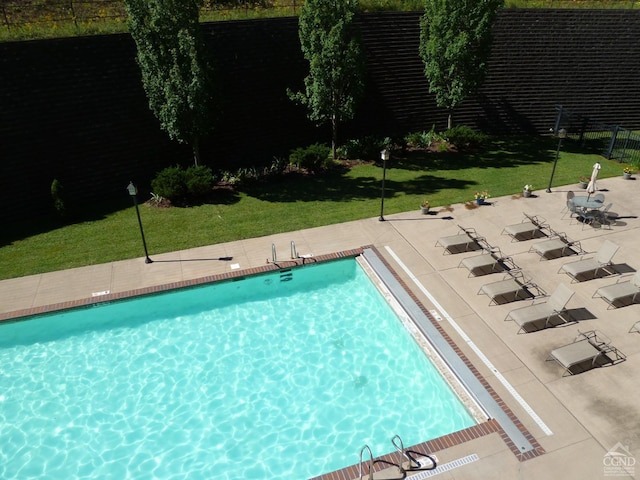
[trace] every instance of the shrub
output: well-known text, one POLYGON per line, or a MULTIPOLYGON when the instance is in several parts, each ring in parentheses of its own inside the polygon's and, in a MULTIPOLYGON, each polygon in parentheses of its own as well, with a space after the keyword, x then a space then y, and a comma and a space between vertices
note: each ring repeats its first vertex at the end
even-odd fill
POLYGON ((424 132, 411 132, 405 136, 405 140, 408 145, 417 148, 428 148, 431 144, 431 136, 429 133, 422 131, 424 132))
POLYGON ((357 159, 364 160, 376 160, 380 158, 380 151, 385 148, 393 149, 393 142, 391 138, 380 139, 374 136, 366 136, 358 139, 350 139, 338 149, 338 156, 343 159, 349 159, 353 160, 357 159))
POLYGON ((54 208, 58 215, 64 218, 67 214, 67 210, 64 189, 61 183, 56 179, 54 179, 51 185, 51 195, 53 199, 53 204, 54 208))
POLYGON ((331 148, 325 145, 316 143, 308 146, 309 147, 300 147, 292 151, 289 157, 290 164, 303 168, 313 173, 319 172, 331 165, 331 160, 329 156, 331 152, 331 148))
POLYGON ((191 166, 185 170, 185 178, 186 188, 189 197, 196 198, 202 197, 210 193, 212 189, 214 181, 214 177, 211 168, 204 166, 191 166))
POLYGON ((151 185, 152 190, 155 194, 168 199, 173 202, 183 200, 187 194, 187 189, 184 171, 180 166, 176 165, 176 166, 166 168, 157 173, 156 177, 152 180, 151 185))
POLYGON ((459 151, 472 148, 477 148, 483 145, 487 141, 488 136, 482 133, 476 132, 467 126, 463 125, 449 128, 444 134, 444 136, 448 142, 456 146, 459 151))
POLYGON ((264 168, 264 176, 268 177, 273 176, 278 176, 284 173, 289 164, 286 158, 279 157, 274 157, 270 165, 264 168))
POLYGON ((361 143, 358 139, 349 139, 342 145, 337 149, 337 154, 340 159, 355 159, 362 158, 362 154, 363 150, 361 143))
POLYGON ((151 187, 154 194, 168 199, 173 203, 191 199, 198 199, 210 193, 215 179, 210 168, 205 166, 191 166, 185 169, 177 165, 173 167, 168 167, 159 172, 151 183, 151 187))

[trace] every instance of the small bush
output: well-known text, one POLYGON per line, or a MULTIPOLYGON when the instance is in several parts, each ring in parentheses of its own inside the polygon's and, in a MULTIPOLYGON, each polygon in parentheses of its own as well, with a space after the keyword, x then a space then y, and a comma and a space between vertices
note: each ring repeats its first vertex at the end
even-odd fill
POLYGON ((431 144, 431 137, 428 132, 412 132, 406 135, 405 140, 408 145, 415 148, 428 148, 431 144))
POLYGON ((186 188, 189 197, 196 198, 200 198, 209 194, 213 188, 214 178, 211 168, 204 166, 191 166, 185 170, 185 178, 186 188))
POLYGON ((55 210, 59 216, 64 217, 68 214, 67 209, 63 185, 56 179, 54 179, 51 185, 51 194, 53 201, 53 205, 55 210))
POLYGON ((154 193, 160 196, 168 199, 173 202, 184 200, 187 194, 187 189, 184 170, 179 166, 177 165, 173 167, 168 167, 158 172, 156 176, 151 183, 151 188, 154 193))
POLYGON ((338 158, 343 159, 357 159, 362 158, 363 149, 361 143, 358 139, 351 139, 347 140, 342 146, 338 147, 337 152, 338 158))
POLYGON ((444 140, 443 136, 435 131, 435 126, 434 124, 429 132, 424 131, 420 132, 412 132, 406 135, 404 138, 405 143, 409 146, 416 148, 420 148, 424 149, 429 148, 432 144, 436 142, 440 142, 444 140))
POLYGON ((443 135, 446 140, 457 147, 459 151, 464 150, 477 148, 483 145, 488 140, 488 136, 482 133, 477 132, 464 125, 453 127, 447 130, 443 135))
POLYGON ((269 166, 265 167, 264 172, 264 176, 269 177, 278 176, 284 173, 289 164, 288 160, 284 158, 280 157, 275 157, 269 166))
POLYGON ((328 168, 332 163, 330 158, 331 148, 325 145, 316 143, 308 146, 309 147, 300 147, 292 151, 289 157, 289 163, 314 173, 322 171, 328 168))
POLYGON ((347 142, 338 149, 338 158, 356 160, 356 159, 365 160, 376 160, 380 158, 380 151, 385 148, 392 148, 393 141, 388 137, 382 140, 374 136, 366 136, 361 138, 348 140, 347 142))
POLYGON ((169 199, 172 203, 201 198, 210 193, 215 179, 210 168, 205 166, 191 166, 185 169, 177 165, 173 167, 167 167, 158 173, 151 183, 152 190, 156 195, 169 199))

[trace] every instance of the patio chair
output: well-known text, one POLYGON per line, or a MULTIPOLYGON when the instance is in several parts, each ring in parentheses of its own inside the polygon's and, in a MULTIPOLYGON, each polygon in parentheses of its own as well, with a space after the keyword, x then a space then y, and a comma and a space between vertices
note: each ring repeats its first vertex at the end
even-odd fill
POLYGON ((486 294, 490 299, 489 305, 495 305, 507 303, 520 300, 535 298, 544 295, 544 291, 529 278, 519 269, 509 270, 502 280, 483 285, 479 290, 477 294, 486 294))
POLYGON ((577 214, 582 223, 582 231, 588 226, 593 226, 594 221, 600 225, 600 220, 601 216, 599 210, 592 210, 586 211, 577 209, 579 210, 577 214))
POLYGON ((551 229, 551 235, 549 239, 537 243, 531 246, 528 252, 534 252, 540 255, 540 260, 546 259, 557 258, 564 256, 572 255, 584 252, 579 241, 575 241, 571 239, 563 232, 556 232, 551 229))
POLYGON ((507 234, 512 238, 512 242, 524 239, 528 240, 536 237, 537 236, 545 236, 543 229, 550 229, 550 228, 545 219, 541 217, 533 216, 524 213, 525 217, 522 222, 504 227, 502 234, 507 234))
POLYGON ((437 240, 435 246, 440 246, 444 247, 443 255, 448 253, 450 254, 459 253, 476 250, 480 250, 482 247, 479 242, 486 242, 485 238, 477 235, 475 229, 462 227, 463 226, 457 225, 463 233, 456 235, 442 237, 437 240))
POLYGON ((572 282, 579 281, 578 277, 584 276, 590 273, 595 278, 602 270, 610 275, 616 273, 611 260, 619 248, 619 246, 606 239, 596 254, 596 257, 583 258, 573 262, 566 263, 559 268, 558 273, 565 272, 572 278, 572 282))
POLYGON ((600 297, 608 303, 608 309, 617 308, 616 305, 622 303, 622 300, 629 299, 631 300, 627 305, 633 304, 640 293, 640 270, 638 270, 629 281, 619 281, 623 279, 621 278, 614 284, 598 288, 591 298, 596 298, 600 297))
POLYGON ((566 204, 567 206, 567 213, 569 214, 570 222, 571 225, 571 219, 574 217, 578 218, 581 212, 581 210, 577 207, 576 206, 572 200, 567 200, 566 204))
POLYGON ((631 333, 635 332, 640 333, 640 321, 636 321, 631 327, 629 331, 629 333, 631 333))
POLYGON ((535 324, 544 321, 543 328, 547 328, 551 323, 552 319, 558 318, 565 324, 573 321, 566 307, 567 304, 575 293, 563 284, 559 284, 553 293, 546 302, 530 305, 510 311, 505 318, 505 321, 512 320, 520 327, 517 333, 523 332, 527 333, 529 328, 535 324))
POLYGON ((611 230, 611 223, 615 223, 615 217, 609 212, 612 206, 612 203, 608 203, 602 211, 598 212, 599 214, 599 222, 602 226, 607 225, 611 230))
POLYGON ((610 340, 599 332, 595 330, 586 332, 580 332, 573 342, 554 349, 550 353, 546 360, 549 361, 554 360, 564 369, 563 376, 576 374, 598 366, 603 366, 609 364, 615 364, 620 362, 626 360, 626 356, 617 349, 610 345, 610 340), (581 370, 575 371, 579 366, 581 370))
MULTIPOLYGON (((568 191, 566 197, 566 201, 572 200, 574 198, 575 194, 573 191, 568 191)), ((569 211, 566 203, 561 212, 563 214, 561 218, 564 218, 569 211)))
POLYGON ((485 275, 500 271, 509 270, 517 268, 511 257, 503 255, 499 247, 491 247, 488 249, 484 248, 481 254, 467 257, 460 262, 459 267, 463 267, 463 266, 469 270, 469 276, 478 276, 485 275))

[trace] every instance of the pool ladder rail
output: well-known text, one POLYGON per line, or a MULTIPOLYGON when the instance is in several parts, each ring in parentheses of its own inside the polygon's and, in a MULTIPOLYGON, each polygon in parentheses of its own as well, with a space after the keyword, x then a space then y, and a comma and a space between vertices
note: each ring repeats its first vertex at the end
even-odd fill
POLYGON ((433 455, 421 453, 410 449, 405 449, 402 439, 398 434, 391 438, 391 441, 398 454, 398 467, 402 472, 420 470, 432 470, 437 468, 437 458, 433 455), (429 465, 424 460, 420 461, 415 458, 417 456, 421 456, 428 460, 431 465, 429 465), (405 459, 408 461, 406 467, 402 466, 405 459))
MULTIPOLYGON (((389 462, 385 460, 374 460, 372 451, 368 445, 364 445, 360 451, 359 458, 359 473, 358 480, 374 480, 374 465, 377 463, 384 463, 390 466, 395 466, 398 470, 398 477, 392 478, 405 479, 407 471, 428 470, 434 470, 437 466, 437 458, 431 455, 418 452, 404 448, 403 441, 399 435, 395 435, 391 441, 398 455, 397 459, 397 463, 389 462), (363 455, 366 450, 369 455, 369 459, 367 463, 368 469, 368 473, 366 477, 363 474, 363 455), (416 459, 415 456, 421 456, 428 460, 430 464, 416 459), (405 459, 407 461, 405 467, 405 459)), ((388 479, 393 477, 384 477, 388 479)))
MULTIPOLYGON (((307 254, 299 255, 296 248, 294 241, 290 241, 290 256, 291 260, 303 259, 302 260, 303 265, 307 259, 311 259, 313 256, 313 254, 307 254)), ((271 250, 271 259, 267 259, 267 263, 278 264, 277 252, 275 243, 272 243, 271 250)))

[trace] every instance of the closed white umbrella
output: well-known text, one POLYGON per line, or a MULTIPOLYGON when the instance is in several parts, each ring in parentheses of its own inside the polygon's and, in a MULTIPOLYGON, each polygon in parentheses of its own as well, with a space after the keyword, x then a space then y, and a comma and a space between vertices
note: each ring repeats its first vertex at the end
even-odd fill
POLYGON ((593 167, 593 171, 589 182, 587 186, 587 189, 588 197, 597 190, 596 181, 601 167, 600 163, 596 162, 593 167))

